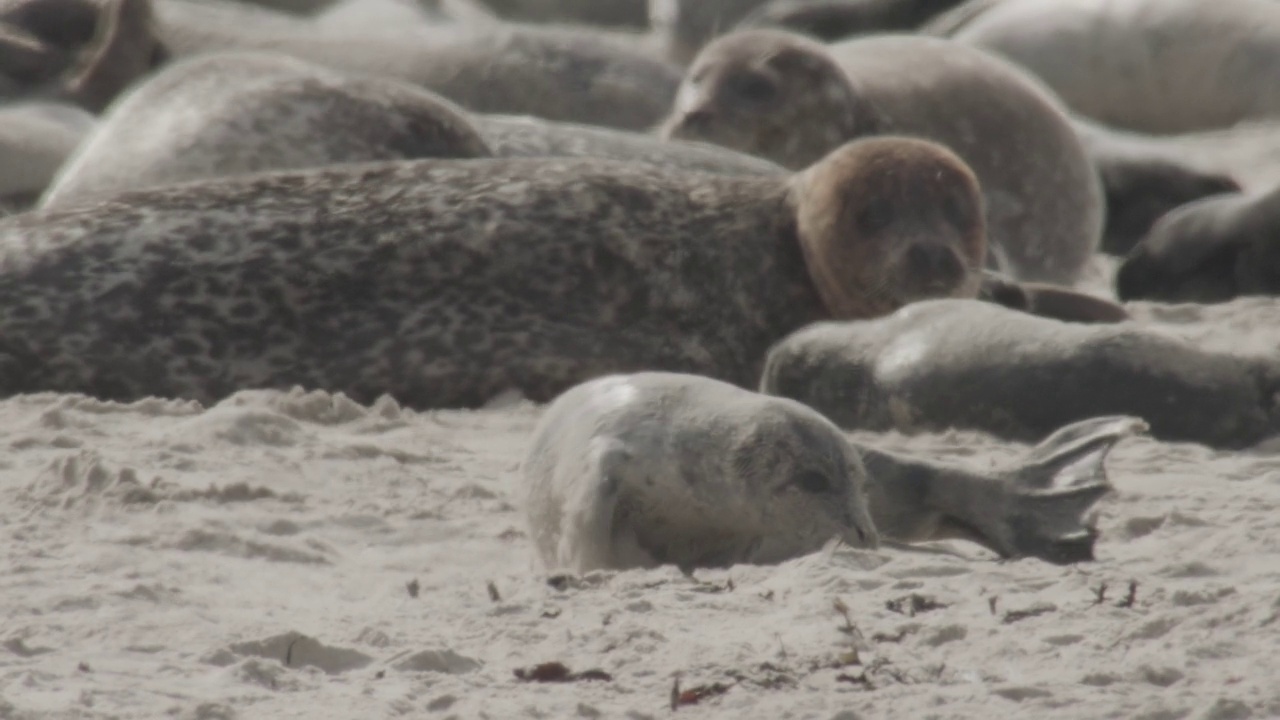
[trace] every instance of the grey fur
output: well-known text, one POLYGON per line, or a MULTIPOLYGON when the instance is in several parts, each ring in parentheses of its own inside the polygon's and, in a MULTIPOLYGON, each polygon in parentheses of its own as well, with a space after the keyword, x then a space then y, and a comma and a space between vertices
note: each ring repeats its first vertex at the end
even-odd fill
POLYGON ((831 423, 800 403, 764 396, 703 377, 663 373, 603 377, 568 390, 546 409, 522 466, 531 537, 544 563, 552 570, 643 567, 669 563, 685 569, 746 563, 774 563, 816 551, 834 537, 857 547, 875 547, 879 536, 910 542, 954 538, 972 540, 1005 557, 1030 556, 1061 563, 1092 559, 1096 531, 1081 518, 1109 488, 1101 462, 1118 439, 1141 429, 1141 423, 1125 418, 1097 419, 1062 430, 1013 467, 980 473, 851 444, 831 423))
POLYGON ((1127 324, 1081 325, 1048 320, 969 300, 919 302, 884 318, 867 322, 818 324, 795 333, 771 349, 762 380, 762 391, 807 403, 843 427, 910 432, 934 431, 953 427, 978 429, 1013 439, 1037 439, 1067 423, 1098 415, 1121 414, 1145 418, 1157 438, 1230 447, 1247 446, 1280 429, 1276 392, 1280 391, 1280 369, 1274 363, 1207 352, 1187 343, 1127 324))
POLYGON ((707 47, 691 67, 664 131, 667 137, 713 142, 771 159, 787 167, 801 166, 851 138, 888 134, 923 137, 948 146, 975 170, 985 198, 990 264, 1020 279, 1068 283, 1078 278, 1099 243, 1103 220, 1103 197, 1097 176, 1060 103, 1036 80, 1010 63, 959 43, 914 36, 877 36, 824 46, 795 34, 776 31, 746 31, 723 37, 707 47))

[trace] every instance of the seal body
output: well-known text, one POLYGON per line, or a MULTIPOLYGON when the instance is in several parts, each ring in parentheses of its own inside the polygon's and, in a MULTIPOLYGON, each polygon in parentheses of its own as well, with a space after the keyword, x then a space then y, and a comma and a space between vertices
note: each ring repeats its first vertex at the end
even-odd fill
POLYGON ((1171 302, 1223 302, 1242 295, 1280 295, 1280 186, 1268 192, 1244 195, 1237 193, 1208 198, 1182 206, 1162 217, 1125 260, 1117 272, 1116 287, 1118 295, 1124 300, 1147 299, 1171 302))
POLYGON ((831 423, 799 403, 758 395, 730 385, 692 376, 642 372, 632 376, 609 376, 571 389, 550 405, 539 424, 522 468, 532 540, 547 567, 583 570, 676 564, 686 569, 742 563, 773 563, 815 551, 835 536, 855 546, 876 546, 878 538, 865 498, 866 474, 859 456, 831 423))
POLYGON ((80 108, 66 104, 32 102, 13 104, 0 108, 0 204, 7 210, 24 210, 32 205, 68 158, 93 130, 95 118, 80 108))
POLYGON ((751 385, 770 343, 815 319, 877 315, 920 297, 976 293, 974 272, 982 251, 981 226, 951 227, 940 209, 945 202, 964 204, 976 216, 977 190, 945 175, 964 169, 945 149, 916 141, 873 140, 849 145, 797 177, 738 178, 658 170, 609 161, 536 159, 403 161, 233 178, 130 193, 78 209, 29 213, 0 225, 0 328, 3 339, 3 392, 76 391, 119 400, 154 395, 214 400, 241 388, 304 386, 344 392, 364 402, 386 393, 417 407, 475 406, 511 388, 543 401, 576 382, 610 372, 655 368, 699 373, 751 385), (864 206, 888 213, 874 228, 856 225, 864 206))
POLYGON ((664 127, 666 137, 707 141, 765 157, 788 167, 802 166, 849 139, 887 133, 927 138, 951 148, 974 169, 983 190, 991 264, 1021 280, 1070 283, 1078 277, 1098 245, 1103 223, 1103 199, 1098 177, 1059 102, 1031 76, 999 58, 958 43, 916 36, 874 36, 825 46, 788 32, 743 31, 716 40, 702 52, 687 73, 674 110, 664 127))
POLYGON ((1091 559, 1097 531, 1083 518, 1110 486, 1101 462, 1115 441, 1142 428, 1131 418, 1098 418, 1063 428, 1011 466, 980 472, 849 443, 831 423, 805 405, 763 395, 703 377, 664 372, 602 377, 568 390, 548 407, 537 427, 521 469, 531 538, 545 566, 576 571, 674 564, 688 572, 696 567, 778 562, 815 551, 833 537, 857 547, 876 546, 879 537, 905 542, 955 538, 973 541, 1004 557, 1035 557, 1059 564, 1091 559))
POLYGON ((932 18, 960 4, 964 0, 772 0, 753 11, 738 24, 739 29, 770 28, 797 32, 829 42, 857 36, 895 31, 912 31, 932 18))
POLYGON ((438 157, 488 157, 489 149, 462 109, 415 86, 377 78, 349 76, 282 55, 255 52, 207 54, 179 60, 130 92, 105 115, 96 131, 61 172, 42 200, 44 208, 63 207, 127 190, 269 170, 299 169, 351 162, 438 157))
POLYGON ((762 391, 798 400, 814 407, 842 427, 917 432, 969 427, 1013 439, 1037 439, 1065 424, 1100 415, 1118 414, 1144 418, 1157 438, 1236 448, 1254 443, 1280 428, 1272 397, 1280 387, 1280 367, 1252 359, 1209 353, 1185 342, 1128 325, 1078 325, 1039 318, 978 302, 958 300, 917 303, 883 319, 850 323, 822 323, 799 331, 772 348, 763 374, 762 391))
POLYGON ((1042 2, 1038 0, 1003 0, 984 8, 955 29, 951 37, 1009 58, 1042 78, 1075 111, 1111 126, 1153 133, 1176 133, 1231 126, 1245 120, 1280 117, 1280 90, 1273 81, 1280 69, 1280 6, 1268 0, 1111 0, 1107 2, 1042 2))

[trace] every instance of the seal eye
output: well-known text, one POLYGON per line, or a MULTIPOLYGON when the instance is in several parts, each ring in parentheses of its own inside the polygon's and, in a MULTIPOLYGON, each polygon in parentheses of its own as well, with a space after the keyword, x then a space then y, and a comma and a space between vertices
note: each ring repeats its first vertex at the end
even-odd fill
POLYGON ((805 492, 813 494, 821 494, 830 492, 832 489, 831 481, 824 474, 814 471, 805 471, 799 475, 795 482, 798 487, 805 492))
POLYGON ((776 93, 776 85, 769 79, 755 72, 740 75, 734 83, 737 94, 752 102, 763 102, 772 99, 776 93))

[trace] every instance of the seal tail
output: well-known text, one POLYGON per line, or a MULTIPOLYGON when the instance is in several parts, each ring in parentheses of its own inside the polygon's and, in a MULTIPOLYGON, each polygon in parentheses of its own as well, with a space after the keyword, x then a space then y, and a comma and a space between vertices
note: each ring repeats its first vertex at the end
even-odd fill
POLYGON ((1007 557, 1034 556, 1059 564, 1064 564, 1094 559, 1094 547, 1098 534, 1095 524, 1087 515, 1096 502, 1113 489, 1104 466, 1105 459, 1116 443, 1123 438, 1146 431, 1148 424, 1137 418, 1114 416, 1090 419, 1066 426, 1051 435, 1030 451, 1022 461, 1003 474, 1012 495, 1013 507, 1008 516, 1007 546, 996 550, 1007 557))

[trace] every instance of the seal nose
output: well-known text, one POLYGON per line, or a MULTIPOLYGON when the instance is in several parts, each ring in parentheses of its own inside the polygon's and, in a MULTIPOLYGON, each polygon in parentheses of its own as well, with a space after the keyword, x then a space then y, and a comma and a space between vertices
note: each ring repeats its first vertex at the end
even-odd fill
POLYGON ((913 272, 925 280, 920 284, 930 287, 950 286, 963 277, 965 267, 952 248, 942 244, 930 243, 916 243, 908 248, 906 260, 913 272))

